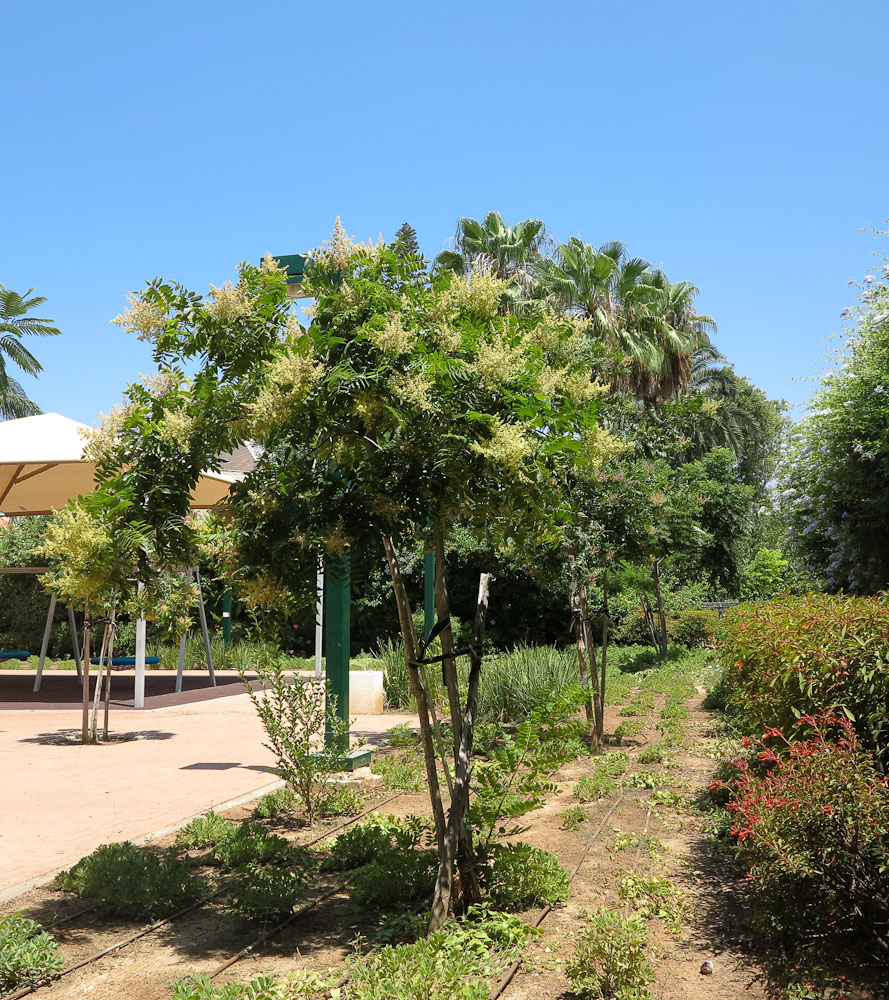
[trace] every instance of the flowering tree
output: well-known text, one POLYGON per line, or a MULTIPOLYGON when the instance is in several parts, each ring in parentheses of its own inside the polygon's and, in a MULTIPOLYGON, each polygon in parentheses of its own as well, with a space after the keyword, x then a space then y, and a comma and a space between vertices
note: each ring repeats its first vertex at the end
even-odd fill
POLYGON ((413 692, 417 699, 440 862, 431 922, 435 928, 456 908, 477 898, 476 863, 466 818, 487 584, 482 582, 466 699, 457 688, 456 654, 444 659, 451 729, 447 742, 440 735, 400 567, 399 550, 423 538, 439 552, 436 601, 443 651, 452 653, 443 544, 458 518, 501 538, 515 532, 544 544, 557 540, 549 498, 555 473, 566 465, 593 461, 602 445, 595 415, 599 390, 591 377, 596 355, 583 322, 541 309, 521 316, 503 314, 507 281, 477 266, 465 275, 433 271, 401 240, 390 246, 355 244, 338 225, 331 242, 312 254, 306 288, 315 298, 313 322, 304 329, 289 308, 284 275, 270 258, 260 266, 242 265, 237 285, 214 289, 206 299, 174 284, 153 280, 117 321, 151 343, 159 374, 127 390, 125 406, 108 418, 91 446, 105 482, 89 507, 144 540, 133 548, 141 580, 156 579, 160 568, 192 562, 199 531, 187 520, 188 496, 202 470, 215 468, 220 455, 247 439, 262 446, 258 465, 235 490, 214 545, 247 601, 272 609, 314 600, 314 571, 319 551, 330 561, 382 544, 389 567, 413 692), (437 765, 444 770, 449 800, 446 811, 437 765))
POLYGON ((481 651, 478 641, 487 606, 482 585, 466 700, 460 700, 455 657, 446 657, 442 667, 448 693, 451 736, 447 746, 437 738, 437 722, 400 566, 399 550, 424 537, 437 551, 436 603, 443 651, 452 652, 444 550, 447 537, 458 520, 501 537, 517 533, 544 543, 557 538, 549 514, 554 470, 564 464, 591 460, 600 442, 595 416, 598 391, 590 375, 595 354, 582 324, 541 311, 522 316, 501 314, 507 281, 477 267, 467 275, 427 271, 423 261, 396 245, 356 246, 339 230, 330 244, 314 255, 306 286, 316 299, 313 321, 305 333, 283 347, 268 369, 269 378, 254 407, 264 453, 257 467, 237 489, 233 511, 236 560, 270 589, 292 594, 304 585, 318 550, 335 557, 382 544, 390 571, 413 692, 418 706, 440 862, 431 926, 438 926, 455 907, 476 897, 475 860, 465 821, 481 651), (438 771, 441 762, 450 800, 446 811, 438 771), (460 868, 460 901, 455 898, 454 863, 460 868))
POLYGON ((855 323, 841 348, 836 352, 832 369, 825 375, 806 418, 793 430, 781 474, 781 499, 794 536, 795 546, 811 574, 824 580, 829 587, 871 594, 889 584, 889 360, 889 256, 860 283, 859 306, 844 310, 844 317, 855 323))

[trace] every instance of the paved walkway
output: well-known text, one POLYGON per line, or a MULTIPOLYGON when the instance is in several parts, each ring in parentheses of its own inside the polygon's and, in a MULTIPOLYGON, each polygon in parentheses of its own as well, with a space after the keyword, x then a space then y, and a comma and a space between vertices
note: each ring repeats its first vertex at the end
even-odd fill
MULTIPOLYGON (((255 793, 277 781, 273 757, 263 745, 265 735, 249 698, 246 694, 149 711, 112 709, 110 728, 114 741, 104 745, 80 745, 80 713, 72 710, 30 711, 0 711, 0 900, 11 897, 11 890, 47 879, 105 842, 140 838, 181 823, 207 809, 255 793)), ((396 723, 413 720, 411 716, 358 716, 353 723, 353 739, 373 741, 396 723)))

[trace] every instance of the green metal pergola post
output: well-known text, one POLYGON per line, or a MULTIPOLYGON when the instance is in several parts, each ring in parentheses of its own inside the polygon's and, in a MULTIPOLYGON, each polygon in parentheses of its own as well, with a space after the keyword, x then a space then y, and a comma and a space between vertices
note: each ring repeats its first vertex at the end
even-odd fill
MULTIPOLYGON (((350 596, 351 585, 349 556, 348 552, 342 559, 327 559, 325 570, 325 601, 324 626, 326 675, 329 693, 336 699, 336 716, 348 723, 349 713, 350 596)), ((329 748, 334 738, 329 726, 325 729, 325 743, 329 748)), ((341 749, 349 750, 347 745, 341 749)))
POLYGON ((226 586, 223 593, 222 625, 224 649, 230 649, 232 645, 232 591, 230 587, 226 586))
POLYGON ((424 641, 427 640, 434 626, 435 612, 434 583, 435 577, 435 553, 427 552, 424 557, 424 641))
MULTIPOLYGON (((329 693, 336 698, 336 715, 348 723, 349 712, 350 599, 351 593, 350 562, 348 552, 342 559, 327 559, 324 568, 323 629, 326 677, 329 693)), ((304 254, 276 255, 279 265, 286 269, 289 298, 304 298, 303 286, 308 256, 304 254)), ((333 742, 333 735, 328 725, 325 730, 325 743, 329 748, 333 742)), ((343 751, 348 751, 348 736, 346 736, 343 751)))

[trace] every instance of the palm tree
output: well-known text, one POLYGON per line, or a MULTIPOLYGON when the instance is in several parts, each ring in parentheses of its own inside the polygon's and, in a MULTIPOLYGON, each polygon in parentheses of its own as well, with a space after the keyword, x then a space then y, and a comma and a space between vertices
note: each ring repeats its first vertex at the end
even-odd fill
POLYGON ((559 246, 554 257, 539 260, 535 265, 538 293, 557 309, 577 313, 591 320, 591 333, 608 348, 626 358, 627 370, 614 379, 614 388, 629 391, 655 407, 687 386, 690 378, 690 358, 696 350, 710 348, 709 333, 716 329, 713 320, 695 313, 694 302, 699 290, 689 282, 671 283, 662 271, 653 269, 643 258, 629 258, 624 243, 608 242, 597 248, 573 236, 567 243, 559 246))
POLYGON ((613 240, 597 248, 575 237, 558 247, 554 257, 542 259, 535 264, 536 292, 555 309, 580 315, 590 321, 592 335, 609 349, 623 356, 628 362, 630 375, 615 379, 615 388, 632 388, 642 375, 659 369, 661 362, 660 349, 651 329, 654 317, 649 307, 659 293, 645 282, 651 271, 648 262, 640 258, 629 258, 624 244, 613 240))
POLYGON ((0 417, 7 419, 34 415, 42 412, 39 406, 28 398, 22 385, 7 372, 7 360, 11 361, 25 373, 36 376, 43 370, 41 364, 21 342, 22 335, 49 336, 59 335, 61 331, 52 325, 53 320, 26 315, 32 310, 40 306, 46 301, 45 297, 33 295, 34 288, 30 289, 22 296, 0 284, 0 417))
POLYGON ((541 220, 526 219, 511 226, 506 225, 498 212, 489 212, 481 222, 471 218, 461 218, 458 222, 453 248, 439 252, 435 262, 438 266, 463 274, 469 273, 475 264, 483 263, 498 277, 509 280, 520 278, 521 272, 527 272, 529 264, 540 256, 540 249, 546 238, 545 223, 541 220))
POLYGON ((688 388, 692 381, 694 367, 697 362, 699 377, 701 364, 712 354, 712 360, 723 359, 711 343, 710 335, 716 331, 716 325, 711 317, 696 313, 694 302, 700 290, 689 281, 671 282, 661 269, 646 275, 646 284, 658 292, 647 304, 654 320, 653 328, 658 339, 660 362, 658 369, 639 387, 641 397, 656 405, 688 388))

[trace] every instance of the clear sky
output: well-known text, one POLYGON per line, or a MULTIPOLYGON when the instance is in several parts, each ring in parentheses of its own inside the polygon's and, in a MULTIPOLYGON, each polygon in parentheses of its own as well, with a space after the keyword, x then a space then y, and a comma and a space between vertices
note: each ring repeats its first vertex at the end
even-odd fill
POLYGON ((0 88, 5 137, 0 154, 0 282, 20 292, 34 285, 65 336, 33 345, 47 370, 37 383, 22 379, 42 407, 91 423, 118 400, 123 385, 151 367, 146 348, 107 322, 125 306, 125 294, 158 274, 200 290, 233 278, 238 260, 306 250, 326 238, 337 214, 356 237, 391 236, 404 220, 412 223, 428 256, 453 234, 457 217, 499 210, 508 221, 539 216, 561 240, 576 234, 596 244, 612 239, 702 289, 698 307, 719 322, 718 344, 743 373, 776 397, 803 401, 812 387, 796 379, 811 374, 854 291, 845 282, 872 264, 873 237, 858 230, 889 217, 889 120, 885 108, 889 3, 804 0, 607 3, 590 0, 538 3, 495 0, 437 5, 416 2, 252 4, 227 0, 155 0, 143 4, 4 0, 0 88))

